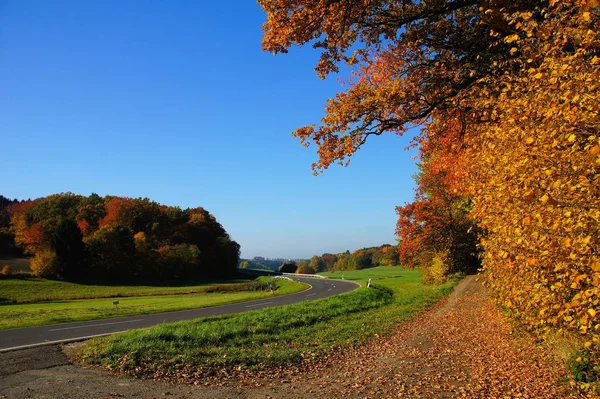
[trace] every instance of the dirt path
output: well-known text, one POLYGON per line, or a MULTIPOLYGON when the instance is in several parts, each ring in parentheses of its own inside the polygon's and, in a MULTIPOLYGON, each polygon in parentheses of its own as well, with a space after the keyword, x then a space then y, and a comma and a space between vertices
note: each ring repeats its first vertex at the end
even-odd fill
POLYGON ((84 369, 68 364, 66 357, 57 347, 45 347, 29 351, 26 362, 20 352, 0 354, 0 398, 110 398, 115 397, 136 398, 337 398, 507 398, 571 398, 556 385, 565 378, 561 363, 547 354, 544 347, 514 333, 504 316, 490 301, 485 289, 471 277, 460 282, 451 295, 415 320, 401 325, 392 336, 376 339, 368 345, 358 347, 332 356, 321 364, 313 364, 310 370, 289 369, 275 377, 256 375, 243 381, 224 381, 221 386, 174 385, 111 375, 101 371, 84 369))

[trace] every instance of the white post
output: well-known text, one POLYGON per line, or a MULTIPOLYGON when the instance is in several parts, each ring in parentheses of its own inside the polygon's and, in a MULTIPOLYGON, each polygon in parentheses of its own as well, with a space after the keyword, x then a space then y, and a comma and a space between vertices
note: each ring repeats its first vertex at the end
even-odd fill
POLYGON ((367 286, 367 288, 370 288, 371 284, 371 278, 369 278, 367 286))

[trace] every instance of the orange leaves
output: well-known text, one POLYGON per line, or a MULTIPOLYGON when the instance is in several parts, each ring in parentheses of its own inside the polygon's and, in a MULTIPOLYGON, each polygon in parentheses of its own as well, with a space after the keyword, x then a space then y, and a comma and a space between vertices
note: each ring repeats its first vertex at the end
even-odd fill
MULTIPOLYGON (((483 263, 489 282, 503 303, 509 301, 519 319, 532 328, 566 327, 600 341, 600 333, 594 330, 596 313, 600 306, 600 242, 600 107, 597 96, 600 91, 600 21, 597 0, 551 0, 545 9, 530 8, 526 2, 502 2, 503 9, 497 9, 493 2, 480 9, 461 7, 449 17, 448 8, 459 2, 404 2, 401 9, 393 2, 361 3, 362 15, 347 0, 332 5, 326 1, 263 2, 268 15, 269 31, 265 37, 284 47, 305 39, 325 36, 319 45, 327 61, 340 62, 349 43, 361 38, 361 51, 353 78, 346 91, 329 102, 321 125, 302 128, 294 133, 305 144, 315 142, 319 159, 314 165, 317 172, 336 162, 345 163, 369 137, 389 132, 401 134, 410 123, 426 126, 417 141, 420 148, 422 171, 418 179, 419 190, 414 203, 397 208, 401 255, 408 264, 422 263, 423 249, 451 246, 455 222, 468 212, 471 220, 486 232, 481 246, 486 252, 483 263), (341 9, 346 11, 347 29, 340 30, 341 9), (277 32, 271 21, 291 25, 277 32), (425 8, 435 18, 418 18, 425 8), (303 28, 309 14, 315 24, 303 28), (393 27, 385 23, 391 14, 395 19, 393 27), (537 287, 535 296, 530 294, 531 287, 537 287), (338 35, 340 43, 328 40, 338 35)), ((591 361, 600 367, 600 354, 593 345, 591 361)))

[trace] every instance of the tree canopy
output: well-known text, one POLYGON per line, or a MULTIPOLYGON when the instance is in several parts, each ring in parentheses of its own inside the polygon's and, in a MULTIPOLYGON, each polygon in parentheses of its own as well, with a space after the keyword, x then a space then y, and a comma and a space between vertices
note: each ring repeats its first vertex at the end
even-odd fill
POLYGON ((32 267, 34 274, 52 278, 116 281, 192 279, 227 277, 235 275, 239 256, 239 245, 231 239, 225 230, 210 213, 202 208, 183 209, 161 205, 146 198, 128 198, 112 196, 101 197, 95 194, 86 197, 69 193, 53 195, 31 201, 13 202, 4 208, 10 221, 10 231, 14 238, 14 242, 27 253, 34 256, 32 267))
POLYGON ((311 43, 322 55, 315 69, 321 78, 345 66, 353 70, 344 90, 328 101, 321 123, 298 128, 293 134, 305 145, 316 144, 318 157, 312 168, 318 174, 335 162, 347 164, 354 153, 372 136, 403 133, 411 126, 423 127, 414 144, 421 150, 421 172, 416 202, 399 208, 398 232, 403 256, 416 257, 416 242, 427 243, 440 254, 434 264, 457 254, 451 247, 468 238, 447 237, 447 232, 473 233, 468 224, 475 225, 485 277, 500 303, 522 322, 542 335, 552 330, 571 331, 585 340, 582 350, 596 376, 600 367, 600 325, 596 316, 600 309, 600 137, 600 70, 600 2, 596 0, 397 0, 258 0, 267 14, 262 47, 274 53, 285 53, 291 46, 311 43))

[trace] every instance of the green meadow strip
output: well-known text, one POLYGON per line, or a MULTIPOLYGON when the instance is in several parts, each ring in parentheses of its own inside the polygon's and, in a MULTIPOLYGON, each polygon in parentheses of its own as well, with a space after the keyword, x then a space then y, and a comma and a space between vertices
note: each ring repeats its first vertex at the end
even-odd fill
MULTIPOLYGON (((183 368, 187 370, 201 370, 209 374, 223 368, 248 368, 257 369, 294 363, 308 356, 318 356, 339 347, 364 342, 376 334, 389 333, 399 322, 423 311, 449 292, 456 281, 452 281, 442 286, 425 286, 421 284, 418 271, 409 271, 395 267, 393 273, 401 275, 380 279, 370 288, 361 288, 352 292, 325 299, 240 314, 173 323, 92 340, 80 349, 76 355, 79 361, 87 365, 99 365, 133 374, 174 373, 183 368)), ((361 271, 360 282, 369 272, 361 271)))

